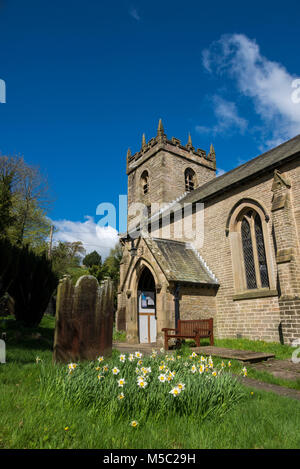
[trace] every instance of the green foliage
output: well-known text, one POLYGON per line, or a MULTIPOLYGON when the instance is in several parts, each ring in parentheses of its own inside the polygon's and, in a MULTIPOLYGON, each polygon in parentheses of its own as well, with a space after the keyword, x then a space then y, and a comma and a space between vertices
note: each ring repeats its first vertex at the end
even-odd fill
POLYGON ((36 254, 26 246, 20 248, 12 244, 7 240, 0 240, 0 277, 1 281, 0 290, 1 296, 7 291, 14 301, 14 312, 17 321, 20 321, 27 326, 35 326, 39 324, 53 292, 57 284, 57 278, 52 269, 51 263, 44 254, 40 255, 36 254))
POLYGON ((115 327, 114 326, 113 333, 113 342, 126 342, 126 331, 117 331, 115 327))
POLYGON ((53 372, 47 368, 41 368, 42 396, 63 396, 67 404, 87 408, 92 408, 98 411, 99 415, 110 414, 112 422, 129 421, 134 418, 141 423, 146 421, 150 418, 156 421, 163 421, 166 417, 175 416, 191 416, 198 421, 202 421, 209 417, 219 418, 245 397, 244 387, 229 373, 218 370, 209 370, 200 374, 197 368, 197 373, 191 372, 192 364, 198 365, 195 358, 186 365, 182 358, 170 360, 167 355, 144 357, 141 364, 136 357, 131 361, 126 357, 123 364, 118 357, 103 366, 104 362, 97 367, 96 362, 81 363, 71 372, 65 367, 56 368, 53 372), (175 398, 170 392, 182 384, 182 389, 175 398), (142 380, 145 384, 144 388, 139 387, 138 380, 142 380), (166 382, 159 381, 160 375, 166 376, 166 382), (162 360, 165 365, 165 370, 159 370, 162 360), (125 383, 123 387, 118 384, 121 377, 125 383), (113 371, 115 367, 120 371, 114 376, 113 371), (124 397, 119 398, 122 392, 124 397))
POLYGON ((15 222, 8 231, 9 239, 19 245, 28 245, 33 249, 39 250, 45 243, 45 241, 49 235, 51 224, 50 220, 46 216, 45 211, 40 208, 34 200, 29 203, 23 200, 19 197, 14 198, 13 212, 15 215, 15 222))
POLYGON ((12 213, 12 196, 11 189, 13 174, 0 174, 0 237, 5 237, 9 228, 12 224, 14 220, 14 218, 11 213, 12 213))
POLYGON ((89 275, 92 275, 97 278, 98 282, 100 283, 104 278, 108 276, 107 271, 107 270, 104 266, 100 266, 94 265, 88 269, 89 275))
POLYGON ((19 269, 20 263, 20 252, 19 248, 13 245, 6 239, 0 238, 0 299, 9 289, 17 275, 19 269))
POLYGON ((120 262, 122 258, 122 252, 121 245, 117 244, 115 248, 111 249, 109 255, 106 259, 103 264, 103 268, 105 272, 105 276, 109 276, 114 282, 116 288, 119 280, 119 276, 120 262))
POLYGON ((65 242, 59 241, 57 245, 53 247, 51 257, 53 269, 56 274, 60 278, 64 275, 69 274, 70 269, 80 268, 80 263, 81 259, 80 254, 83 254, 85 251, 83 245, 81 241, 75 242, 65 242))
POLYGON ((41 244, 44 244, 49 234, 50 226, 50 222, 46 215, 46 211, 49 207, 49 202, 48 187, 46 179, 42 176, 38 168, 26 164, 22 157, 14 156, 10 157, 6 156, 0 156, 0 232, 12 242, 20 246, 28 244, 31 248, 40 250, 41 244))
POLYGON ((71 267, 67 268, 66 274, 71 276, 72 283, 75 285, 77 281, 81 276, 86 275, 90 275, 89 270, 86 269, 81 266, 77 267, 71 267))
POLYGON ((97 266, 100 267, 102 263, 102 261, 101 257, 98 252, 94 250, 94 251, 90 253, 85 256, 82 262, 84 266, 89 267, 97 266))

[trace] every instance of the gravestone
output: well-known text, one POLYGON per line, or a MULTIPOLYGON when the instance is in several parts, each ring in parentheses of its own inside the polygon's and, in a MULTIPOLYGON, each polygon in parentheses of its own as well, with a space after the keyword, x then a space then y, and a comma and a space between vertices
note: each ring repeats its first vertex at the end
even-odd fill
POLYGON ((53 359, 56 362, 63 362, 87 360, 94 360, 100 355, 110 355, 112 348, 113 320, 114 305, 113 298, 113 284, 110 279, 106 279, 100 286, 96 278, 92 276, 87 275, 79 278, 75 286, 73 285, 69 276, 65 276, 60 282, 58 288, 56 307, 56 320, 53 359))
POLYGON ((1 364, 5 364, 6 362, 6 345, 4 340, 0 339, 0 362, 1 364))

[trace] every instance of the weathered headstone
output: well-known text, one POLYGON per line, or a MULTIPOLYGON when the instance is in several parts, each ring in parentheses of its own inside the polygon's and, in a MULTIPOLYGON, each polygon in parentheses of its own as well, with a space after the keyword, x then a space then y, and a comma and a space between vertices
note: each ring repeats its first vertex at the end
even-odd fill
POLYGON ((6 362, 6 345, 4 340, 0 339, 0 363, 5 364, 6 362))
POLYGON ((62 361, 62 362, 86 360, 92 360, 96 358, 100 355, 110 355, 112 348, 113 318, 113 285, 111 280, 107 279, 100 285, 95 277, 87 275, 80 277, 74 287, 69 276, 65 276, 60 282, 58 288, 56 308, 56 321, 53 358, 55 362, 62 361))

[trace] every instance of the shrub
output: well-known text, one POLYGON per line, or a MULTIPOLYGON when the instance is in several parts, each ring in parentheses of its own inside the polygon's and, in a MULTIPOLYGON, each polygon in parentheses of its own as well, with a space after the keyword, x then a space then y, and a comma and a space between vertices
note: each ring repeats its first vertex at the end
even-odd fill
POLYGON ((19 247, 10 243, 7 239, 0 239, 0 299, 7 291, 14 301, 14 311, 16 320, 21 322, 30 327, 38 325, 49 302, 51 296, 57 284, 57 279, 52 270, 51 262, 47 259, 45 254, 38 255, 32 251, 27 247, 19 247))
POLYGON ((25 325, 29 327, 37 326, 40 322, 46 309, 52 294, 57 285, 57 278, 52 269, 51 262, 47 259, 46 254, 38 255, 33 252, 27 247, 22 247, 19 252, 19 267, 13 281, 8 290, 9 294, 14 298, 15 304, 15 317, 17 321, 21 321, 25 325))
POLYGON ((20 250, 18 247, 14 246, 6 239, 0 239, 0 298, 7 292, 17 274, 19 266, 19 256, 20 250))

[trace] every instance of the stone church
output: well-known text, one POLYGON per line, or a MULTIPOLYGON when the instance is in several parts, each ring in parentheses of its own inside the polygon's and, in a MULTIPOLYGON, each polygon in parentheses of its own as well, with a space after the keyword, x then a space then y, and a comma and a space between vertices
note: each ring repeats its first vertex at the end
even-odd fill
POLYGON ((129 149, 127 155, 128 197, 128 230, 120 238, 123 248, 118 295, 117 328, 126 331, 128 343, 163 343, 162 327, 176 327, 178 319, 190 319, 213 318, 215 338, 245 338, 290 344, 300 337, 300 135, 216 178, 216 155, 212 145, 208 154, 202 149, 194 149, 190 135, 185 146, 177 138, 168 139, 160 119, 156 137, 147 142, 143 134, 141 150, 132 155, 129 149))

